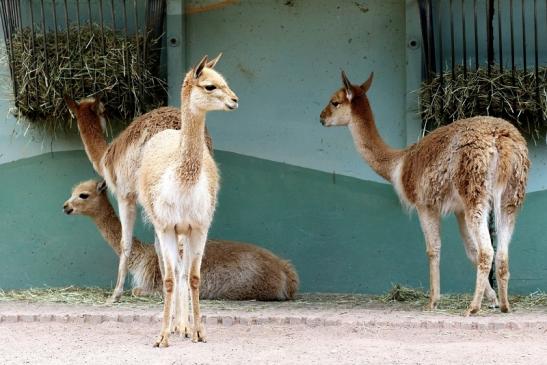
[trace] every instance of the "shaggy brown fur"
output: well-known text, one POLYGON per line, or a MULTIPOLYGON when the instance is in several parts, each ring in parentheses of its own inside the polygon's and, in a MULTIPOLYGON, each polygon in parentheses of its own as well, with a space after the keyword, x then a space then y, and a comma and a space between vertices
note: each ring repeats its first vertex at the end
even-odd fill
MULTIPOLYGON (((249 244, 231 241, 208 239, 201 269, 202 279, 200 289, 200 298, 207 299, 277 301, 277 300, 293 300, 299 285, 298 275, 290 263, 276 256, 268 250, 249 244)), ((80 183, 73 188, 71 196, 64 204, 65 214, 79 214, 88 216, 94 221, 103 237, 116 253, 120 255, 121 224, 107 197, 105 183, 91 180, 80 183)), ((161 275, 158 259, 153 245, 141 243, 138 239, 133 238, 133 247, 128 263, 128 270, 132 275, 133 295, 146 295, 156 292, 161 294, 162 286, 161 275)))
MULTIPOLYGON (((181 118, 179 109, 170 107, 162 107, 147 113, 137 118, 108 146, 101 127, 104 122, 104 107, 98 99, 93 98, 83 99, 78 104, 65 95, 65 100, 69 108, 76 117, 79 130, 87 154, 97 173, 105 178, 111 190, 115 194, 119 204, 122 221, 122 253, 119 264, 117 284, 110 301, 117 301, 122 294, 127 270, 127 259, 131 254, 131 239, 136 213, 136 186, 137 172, 140 166, 141 155, 144 144, 154 135, 166 129, 180 129, 181 118)), ((205 138, 209 152, 213 151, 212 141, 205 126, 205 138)))
POLYGON ((502 119, 482 116, 458 121, 434 131, 415 144, 400 150, 390 148, 383 141, 378 132, 366 93, 371 86, 372 76, 361 86, 352 85, 342 72, 343 88, 336 92, 321 114, 321 123, 327 126, 348 125, 358 150, 375 171, 393 184, 403 204, 417 209, 426 240, 426 246, 430 264, 430 309, 435 308, 440 295, 440 280, 439 265, 441 244, 439 222, 441 215, 451 212, 456 214, 468 257, 477 266, 477 278, 474 296, 466 314, 476 313, 480 308, 483 294, 497 305, 497 298, 487 279, 492 264, 493 252, 488 231, 487 217, 491 209, 495 212, 497 233, 496 269, 499 286, 500 307, 503 312, 510 310, 507 295, 509 274, 508 269, 508 248, 518 209, 523 203, 528 172, 530 164, 525 140, 514 126, 502 119))

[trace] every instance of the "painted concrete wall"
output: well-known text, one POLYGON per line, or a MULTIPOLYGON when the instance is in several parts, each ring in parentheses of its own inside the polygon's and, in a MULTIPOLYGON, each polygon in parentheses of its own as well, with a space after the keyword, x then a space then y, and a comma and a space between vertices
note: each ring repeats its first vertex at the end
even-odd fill
MULTIPOLYGON (((222 50, 225 56, 218 67, 241 97, 241 109, 232 113, 213 113, 207 123, 214 138, 223 184, 211 236, 257 243, 293 261, 301 276, 303 291, 382 292, 395 282, 427 287, 427 263, 422 236, 415 215, 404 214, 391 187, 379 180, 357 154, 347 129, 323 129, 318 122, 318 114, 334 89, 339 87, 339 68, 344 67, 355 81, 363 80, 373 70, 375 78, 371 99, 380 130, 390 144, 400 147, 417 139, 420 123, 415 117, 416 94, 411 93, 420 81, 420 50, 406 48, 408 41, 420 37, 416 1, 334 1, 320 0, 268 1, 248 0, 223 8, 183 16, 184 4, 177 0, 168 1, 167 36, 176 40, 175 46, 168 46, 170 102, 176 106, 181 78, 187 67, 204 53, 213 55, 222 50)), ((60 208, 74 183, 95 176, 76 136, 62 136, 51 143, 33 134, 24 135, 11 116, 0 122, 0 234, 0 288, 52 285, 90 285, 111 286, 115 280, 116 258, 87 218, 63 216, 60 208), (20 130, 17 138, 12 137, 13 129, 20 130), (51 153, 76 149, 81 151, 51 153)), ((547 153, 543 145, 532 149, 533 165, 529 194, 511 249, 512 270, 511 291, 523 293, 547 287, 547 249, 544 244, 543 208, 547 202, 543 163, 547 153)), ((467 263, 454 221, 451 217, 443 226, 442 283, 444 291, 471 291, 475 280, 471 265, 467 263)), ((151 229, 140 223, 135 233, 141 238, 151 241, 151 229)), ((200 0, 185 3, 194 9, 217 2, 200 0)), ((0 102, 0 115, 7 115, 10 102, 0 102)), ((1 65, 0 71, 7 72, 5 65, 1 65)))

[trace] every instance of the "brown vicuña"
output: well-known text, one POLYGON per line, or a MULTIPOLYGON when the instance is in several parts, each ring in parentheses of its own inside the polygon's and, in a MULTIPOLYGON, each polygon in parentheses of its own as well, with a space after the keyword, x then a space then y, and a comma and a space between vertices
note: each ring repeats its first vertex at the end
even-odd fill
MULTIPOLYGON (((137 118, 108 145, 103 133, 106 126, 104 106, 98 98, 87 98, 76 102, 65 95, 67 105, 76 118, 78 127, 86 153, 96 172, 106 180, 109 190, 113 192, 117 199, 122 225, 122 232, 120 244, 121 249, 116 286, 109 302, 116 302, 122 294, 127 272, 127 260, 131 254, 133 229, 136 216, 136 188, 137 172, 140 166, 141 155, 144 144, 155 134, 166 129, 180 129, 180 109, 171 107, 160 107, 137 118)), ((212 141, 205 128, 207 144, 212 154, 212 141)))
MULTIPOLYGON (((298 275, 291 264, 267 250, 251 244, 233 241, 208 239, 205 249, 201 271, 202 279, 200 287, 200 299, 278 301, 294 299, 299 283, 298 275)), ((121 236, 121 224, 106 194, 106 183, 93 180, 78 183, 72 190, 71 197, 63 204, 64 212, 69 215, 84 215, 91 218, 108 244, 110 245, 117 255, 121 254, 120 240, 121 236)), ((132 252, 128 260, 128 269, 132 276, 133 295, 137 296, 161 293, 163 284, 157 255, 152 244, 143 244, 138 239, 133 238, 132 252)))
POLYGON ((162 328, 155 346, 164 347, 168 346, 168 338, 172 325, 171 310, 175 304, 175 319, 172 331, 187 335, 191 332, 192 342, 206 341, 204 326, 202 325, 199 301, 200 269, 208 232, 213 218, 219 186, 219 177, 216 165, 206 145, 204 133, 206 112, 217 110, 235 110, 238 106, 238 98, 220 74, 213 69, 216 61, 211 66, 206 55, 200 63, 188 72, 184 79, 181 92, 181 131, 166 130, 156 134, 147 142, 142 152, 141 166, 138 172, 137 195, 149 220, 153 224, 159 243, 158 255, 163 262, 164 286, 165 295, 162 328), (190 285, 193 325, 191 330, 188 325, 188 284, 190 285), (179 266, 177 244, 177 239, 183 239, 184 249, 182 262, 179 266))
POLYGON ((429 308, 434 310, 440 298, 440 217, 450 212, 455 212, 468 257, 477 268, 475 291, 471 302, 465 314, 469 315, 480 310, 483 294, 497 305, 496 294, 491 287, 488 280, 494 254, 488 228, 489 211, 494 210, 497 235, 497 250, 495 258, 496 273, 501 312, 509 312, 508 291, 509 269, 509 244, 518 211, 524 200, 528 172, 530 164, 526 142, 515 127, 503 119, 481 116, 457 121, 433 131, 418 142, 403 149, 391 149, 382 139, 377 129, 367 95, 372 82, 372 75, 361 85, 352 85, 343 71, 342 73, 343 87, 335 93, 320 115, 321 123, 326 126, 348 126, 357 149, 362 156, 380 176, 392 183, 402 203, 409 208, 416 208, 425 238, 430 268, 430 295, 429 308))

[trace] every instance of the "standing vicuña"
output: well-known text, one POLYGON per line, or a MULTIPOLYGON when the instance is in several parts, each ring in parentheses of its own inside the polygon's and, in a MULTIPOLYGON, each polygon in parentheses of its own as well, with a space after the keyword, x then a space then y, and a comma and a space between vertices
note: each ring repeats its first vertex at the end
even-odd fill
MULTIPOLYGON (((105 179, 111 192, 115 194, 118 204, 122 227, 120 246, 121 250, 118 271, 117 283, 110 299, 111 302, 117 301, 123 293, 123 288, 127 272, 127 259, 131 256, 133 228, 136 216, 136 177, 140 164, 142 149, 146 142, 155 134, 166 129, 180 129, 180 109, 169 107, 162 107, 149 112, 137 118, 108 145, 103 132, 106 125, 104 115, 104 107, 98 98, 91 98, 83 99, 78 103, 65 96, 65 102, 76 118, 78 127, 86 152, 96 172, 105 179)), ((212 142, 205 128, 207 144, 212 153, 212 142)), ((209 62, 209 66, 213 67, 219 57, 209 62)))
POLYGON ((357 148, 363 157, 378 174, 392 183, 403 204, 416 208, 425 238, 430 268, 430 297, 429 308, 434 309, 440 297, 440 280, 439 267, 441 242, 439 233, 440 217, 450 212, 455 212, 468 257, 477 267, 476 285, 474 295, 466 314, 476 313, 480 308, 483 294, 496 303, 498 298, 488 282, 494 252, 491 243, 487 223, 490 210, 494 210, 497 234, 496 273, 499 287, 500 307, 502 312, 510 311, 507 294, 509 274, 508 259, 508 248, 518 209, 523 203, 529 165, 527 144, 515 127, 502 119, 484 116, 461 120, 440 128, 429 134, 420 141, 404 149, 392 149, 384 143, 378 132, 366 93, 372 84, 372 73, 366 82, 359 86, 351 84, 346 75, 342 72, 343 87, 335 93, 321 114, 321 123, 326 126, 348 125, 357 148))
MULTIPOLYGON (((201 271, 202 279, 200 289, 200 299, 251 300, 273 301, 294 299, 299 283, 298 276, 291 264, 267 250, 254 245, 231 241, 209 239, 206 244, 201 271)), ((121 224, 107 196, 105 182, 91 180, 80 183, 73 188, 71 196, 65 203, 63 208, 66 214, 87 215, 94 221, 102 235, 119 257, 121 253, 120 241, 121 235, 121 224)), ((128 268, 133 280, 133 295, 146 295, 162 291, 162 282, 158 259, 153 245, 141 243, 138 239, 133 238, 132 252, 128 260, 128 268)))
POLYGON ((191 294, 193 314, 192 341, 205 341, 204 328, 202 324, 199 302, 200 272, 201 263, 208 232, 214 213, 219 185, 219 178, 216 165, 207 148, 204 135, 205 120, 206 112, 214 110, 232 110, 238 108, 238 99, 221 75, 207 65, 208 60, 205 56, 199 64, 187 73, 184 79, 181 92, 181 131, 168 130, 158 133, 147 142, 142 153, 141 167, 138 173, 138 198, 153 225, 159 241, 160 252, 159 257, 163 260, 164 286, 165 294, 162 329, 155 346, 168 347, 168 336, 171 329, 171 308, 176 298, 174 332, 188 334, 187 302, 188 294, 187 286, 189 281, 191 294), (184 240, 184 251, 181 268, 178 262, 177 236, 184 240), (173 295, 174 290, 181 295, 173 295))

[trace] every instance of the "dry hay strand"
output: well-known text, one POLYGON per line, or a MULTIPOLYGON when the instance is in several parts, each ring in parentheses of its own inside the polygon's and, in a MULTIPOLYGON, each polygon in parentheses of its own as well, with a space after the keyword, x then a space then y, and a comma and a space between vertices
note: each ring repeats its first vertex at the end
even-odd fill
POLYGON ((424 81, 419 89, 420 101, 420 113, 423 123, 424 133, 457 120, 480 115, 488 115, 502 118, 507 120, 517 127, 522 133, 536 141, 547 132, 547 67, 539 68, 537 80, 534 70, 525 71, 521 70, 515 70, 514 79, 511 69, 500 71, 498 67, 493 66, 489 75, 487 69, 467 70, 466 76, 461 66, 456 68, 454 78, 450 71, 442 73, 442 82, 439 74, 430 81, 424 81))
POLYGON ((66 131, 72 128, 73 124, 63 98, 64 93, 76 99, 98 95, 106 106, 107 114, 111 120, 126 122, 143 113, 164 104, 166 100, 166 82, 158 76, 159 72, 160 56, 159 48, 161 39, 152 39, 139 34, 126 37, 122 34, 106 27, 102 29, 96 23, 79 27, 71 26, 68 31, 51 32, 44 34, 35 32, 33 42, 30 28, 24 28, 15 34, 6 49, 11 56, 13 79, 18 90, 15 101, 19 117, 23 117, 53 134, 57 131, 66 131))

